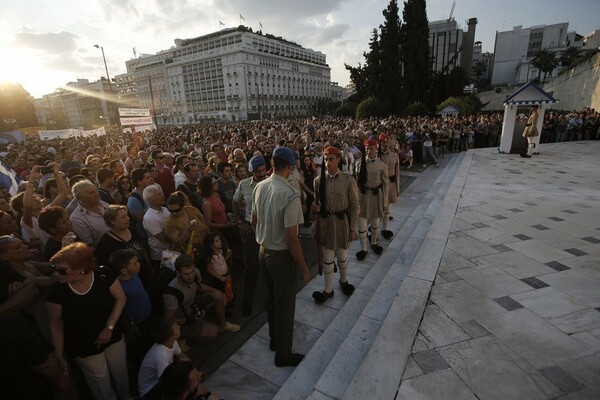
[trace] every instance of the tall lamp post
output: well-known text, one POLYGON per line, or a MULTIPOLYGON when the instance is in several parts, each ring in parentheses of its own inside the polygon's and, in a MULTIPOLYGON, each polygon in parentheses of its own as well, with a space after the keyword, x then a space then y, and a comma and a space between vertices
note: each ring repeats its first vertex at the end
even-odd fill
MULTIPOLYGON (((108 82, 109 86, 109 93, 112 94, 112 87, 110 79, 108 70, 104 51, 103 47, 98 45, 99 44, 94 44, 95 49, 96 48, 100 48, 102 53, 105 69, 108 82)), ((108 110, 107 121, 110 125, 110 107, 107 107, 108 110)))

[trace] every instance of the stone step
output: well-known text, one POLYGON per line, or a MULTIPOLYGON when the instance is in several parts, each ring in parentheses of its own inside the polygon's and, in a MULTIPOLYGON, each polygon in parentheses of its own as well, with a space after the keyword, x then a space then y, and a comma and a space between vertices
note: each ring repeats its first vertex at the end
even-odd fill
MULTIPOLYGON (((396 234, 386 250, 372 266, 359 285, 312 347, 305 359, 292 373, 282 386, 274 398, 279 399, 304 399, 312 393, 318 382, 324 383, 338 379, 337 365, 343 369, 345 364, 332 361, 346 340, 371 340, 379 328, 380 321, 373 322, 367 317, 360 318, 365 309, 368 314, 379 314, 382 321, 393 298, 389 298, 390 294, 397 292, 399 283, 408 270, 426 236, 431 220, 427 220, 424 216, 440 191, 446 191, 452 173, 456 167, 458 156, 450 160, 441 173, 437 174, 433 171, 427 177, 427 171, 404 191, 399 204, 392 208, 393 217, 399 219, 403 226, 396 234), (395 212, 399 208, 402 212, 395 212), (376 303, 383 300, 382 304, 376 303)), ((338 357, 346 357, 346 351, 342 351, 338 357)), ((348 346, 348 352, 357 348, 353 347, 348 346)), ((346 377, 352 379, 354 371, 346 377)), ((365 262, 350 261, 359 265, 365 262)), ((355 241, 353 248, 359 249, 355 241)), ((369 349, 365 347, 362 354, 369 349)), ((359 359, 356 368, 361 363, 359 359)))
POLYGON ((446 190, 446 195, 434 219, 431 229, 426 238, 391 304, 389 311, 381 322, 373 341, 347 388, 339 398, 356 399, 394 399, 411 347, 425 308, 426 302, 442 256, 451 227, 453 217, 456 211, 460 194, 464 185, 466 174, 472 159, 472 154, 462 154, 454 169, 454 178, 446 190), (384 355, 387 361, 385 367, 381 369, 381 360, 384 355))
POLYGON ((420 217, 420 221, 409 238, 407 245, 402 248, 396 262, 392 261, 391 266, 355 324, 315 386, 314 395, 323 394, 335 399, 342 397, 353 377, 378 334, 382 323, 390 311, 391 306, 406 275, 421 248, 433 219, 427 216, 428 212, 433 216, 441 204, 441 200, 446 193, 461 159, 459 155, 436 180, 428 194, 436 193, 432 196, 426 196, 430 202, 427 208, 422 207, 416 215, 420 217))

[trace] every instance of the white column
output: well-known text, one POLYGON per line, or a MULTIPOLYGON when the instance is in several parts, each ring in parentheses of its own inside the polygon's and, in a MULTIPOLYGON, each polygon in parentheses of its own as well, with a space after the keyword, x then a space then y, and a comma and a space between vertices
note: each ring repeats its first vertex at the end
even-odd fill
POLYGON ((540 141, 541 134, 544 121, 545 111, 546 105, 544 104, 540 104, 537 113, 538 111, 538 119, 537 126, 538 136, 534 137, 535 148, 534 151, 535 152, 539 151, 538 148, 540 141))
POLYGON ((505 105, 505 109, 502 130, 500 145, 499 150, 502 153, 510 153, 511 148, 515 125, 515 119, 516 115, 517 107, 513 105, 505 105))

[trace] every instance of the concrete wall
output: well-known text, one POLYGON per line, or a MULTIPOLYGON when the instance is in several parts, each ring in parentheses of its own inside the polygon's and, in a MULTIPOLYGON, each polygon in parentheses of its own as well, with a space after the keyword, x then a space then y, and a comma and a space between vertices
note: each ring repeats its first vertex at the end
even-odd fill
POLYGON ((543 89, 554 97, 560 100, 560 103, 553 105, 553 109, 572 110, 579 110, 585 107, 590 107, 600 111, 600 53, 595 55, 592 59, 561 75, 544 85, 543 89))

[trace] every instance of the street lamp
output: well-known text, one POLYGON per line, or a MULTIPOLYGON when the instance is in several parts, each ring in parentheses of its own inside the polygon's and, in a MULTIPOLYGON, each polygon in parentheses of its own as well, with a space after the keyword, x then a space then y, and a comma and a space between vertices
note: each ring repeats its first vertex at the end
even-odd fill
POLYGON ((106 61, 105 54, 102 46, 100 46, 97 44, 95 44, 94 47, 96 48, 100 48, 102 52, 104 64, 108 82, 109 84, 109 89, 111 93, 112 91, 112 87, 110 79, 106 61))
MULTIPOLYGON (((99 44, 94 44, 95 49, 96 48, 100 48, 102 52, 103 59, 107 78, 109 86, 109 94, 112 94, 112 87, 110 79, 108 70, 104 51, 102 46, 97 45, 99 44)), ((110 123, 110 107, 108 107, 108 114, 107 122, 110 123)))

